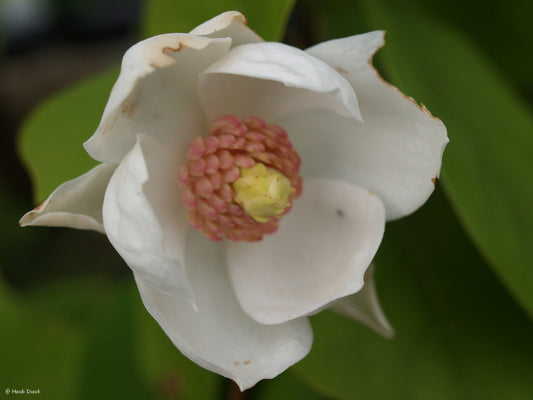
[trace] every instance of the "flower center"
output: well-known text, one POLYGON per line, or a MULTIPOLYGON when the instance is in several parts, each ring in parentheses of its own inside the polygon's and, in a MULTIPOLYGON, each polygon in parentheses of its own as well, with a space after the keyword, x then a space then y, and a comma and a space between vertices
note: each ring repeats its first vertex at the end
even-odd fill
POLYGON ((242 207, 248 215, 258 222, 268 222, 270 217, 274 216, 280 219, 286 208, 290 206, 289 196, 296 191, 290 184, 289 180, 275 169, 265 167, 263 163, 256 163, 253 168, 241 169, 241 177, 232 184, 235 194, 234 201, 242 207))
POLYGON ((251 117, 242 120, 234 116, 228 115, 216 119, 210 126, 207 137, 196 137, 190 143, 187 150, 187 163, 179 169, 178 182, 182 189, 182 199, 188 211, 188 219, 193 227, 200 230, 211 240, 220 241, 225 237, 232 240, 258 241, 265 235, 276 231, 281 217, 290 210, 292 200, 300 195, 302 190, 302 180, 299 175, 300 159, 289 140, 286 132, 281 127, 269 125, 259 117, 251 117))

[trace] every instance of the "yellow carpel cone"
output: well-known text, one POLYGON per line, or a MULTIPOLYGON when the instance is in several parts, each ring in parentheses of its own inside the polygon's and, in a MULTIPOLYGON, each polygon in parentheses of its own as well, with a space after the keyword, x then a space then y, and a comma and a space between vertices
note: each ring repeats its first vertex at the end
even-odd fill
POLYGON ((296 191, 291 185, 289 180, 282 174, 276 170, 267 167, 261 163, 256 163, 253 167, 240 170, 241 176, 232 184, 235 194, 234 201, 242 207, 248 215, 258 222, 268 222, 271 216, 279 218, 290 205, 289 196, 296 191))

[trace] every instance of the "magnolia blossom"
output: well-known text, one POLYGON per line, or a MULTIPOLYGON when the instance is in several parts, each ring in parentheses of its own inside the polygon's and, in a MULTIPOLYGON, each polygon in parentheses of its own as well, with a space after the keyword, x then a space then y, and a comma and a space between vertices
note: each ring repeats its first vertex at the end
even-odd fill
POLYGON ((125 53, 121 70, 95 134, 83 145, 89 155, 102 163, 83 175, 60 185, 43 204, 22 217, 21 225, 63 226, 102 231, 132 270, 144 305, 183 354, 205 368, 235 380, 242 390, 262 379, 274 377, 305 356, 310 350, 313 335, 307 317, 329 306, 360 321, 387 337, 393 333, 379 306, 369 266, 381 242, 386 221, 406 216, 421 206, 431 194, 440 169, 443 150, 448 140, 444 124, 379 77, 369 60, 384 43, 384 32, 377 31, 321 43, 304 51, 283 44, 266 42, 246 26, 245 18, 238 12, 225 12, 189 32, 160 35, 137 43, 125 53))

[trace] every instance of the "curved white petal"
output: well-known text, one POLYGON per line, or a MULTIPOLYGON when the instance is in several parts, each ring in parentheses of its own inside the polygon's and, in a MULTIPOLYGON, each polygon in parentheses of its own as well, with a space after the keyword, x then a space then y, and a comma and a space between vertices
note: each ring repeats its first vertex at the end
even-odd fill
POLYGON ((199 232, 191 231, 188 239, 187 254, 187 265, 198 301, 198 310, 194 311, 188 304, 173 297, 164 295, 136 276, 137 282, 142 299, 147 309, 182 353, 198 364, 205 368, 234 380, 242 390, 253 386, 257 381, 274 377, 301 359, 309 352, 312 341, 312 331, 308 322, 305 318, 277 325, 262 325, 253 320, 242 311, 232 291, 224 264, 224 248, 222 244, 209 241, 199 232))
POLYGON ((104 163, 95 167, 86 173, 74 179, 65 182, 53 191, 44 203, 24 215, 18 223, 22 226, 44 226, 67 227, 93 230, 104 233, 102 214, 102 208, 105 190, 117 165, 104 163))
POLYGON ((261 37, 247 26, 247 21, 244 15, 237 11, 227 11, 205 22, 193 29, 190 33, 191 34, 213 38, 220 38, 231 37, 233 47, 248 43, 254 43, 264 41, 261 37))
POLYGON ((362 188, 339 181, 320 179, 306 179, 304 183, 304 190, 301 198, 296 199, 290 213, 284 217, 277 232, 256 243, 227 242, 227 261, 231 280, 240 303, 244 310, 257 321, 267 324, 278 323, 309 314, 337 299, 357 292, 362 287, 364 273, 375 254, 382 239, 385 221, 385 210, 379 198, 362 188))
POLYGON ((280 43, 263 42, 261 43, 247 44, 234 48, 200 75, 200 98, 210 121, 224 114, 232 114, 242 118, 257 115, 271 124, 283 116, 307 110, 322 109, 355 118, 360 118, 357 99, 351 86, 343 77, 321 60, 311 56, 300 50, 280 43))
POLYGON ((134 147, 124 158, 112 177, 105 195, 103 210, 104 226, 110 242, 133 271, 143 279, 163 292, 194 304, 194 297, 185 268, 184 260, 185 254, 185 235, 190 226, 187 220, 185 209, 181 200, 176 178, 179 165, 174 154, 150 137, 138 134, 138 139, 134 147))
POLYGON ((192 137, 203 134, 206 130, 205 118, 199 105, 197 92, 198 74, 229 50, 231 39, 212 39, 193 35, 176 33, 156 36, 138 43, 129 49, 124 56, 120 75, 112 90, 100 123, 95 133, 84 145, 88 153, 97 160, 118 163, 122 158, 135 144, 137 133, 144 133, 155 137, 159 140, 185 152, 185 148, 192 137))
POLYGON ((365 282, 363 288, 358 292, 352 295, 340 299, 331 306, 331 309, 345 316, 361 322, 386 338, 392 338, 394 335, 394 330, 387 319, 379 302, 375 285, 374 274, 374 265, 371 265, 366 272, 365 277, 365 282))
POLYGON ((348 119, 342 120, 333 115, 326 117, 308 114, 295 118, 285 127, 290 133, 300 135, 294 144, 304 160, 318 155, 331 171, 317 171, 318 165, 306 165, 322 176, 333 176, 352 181, 373 191, 382 199, 387 210, 387 219, 396 219, 413 212, 425 202, 434 189, 434 181, 440 170, 443 150, 448 141, 445 125, 438 119, 433 117, 426 108, 417 106, 415 102, 381 79, 370 63, 371 57, 383 44, 383 32, 378 31, 322 43, 307 50, 312 55, 323 60, 342 74, 352 85, 358 97, 360 110, 365 123, 360 124, 348 119), (315 149, 300 149, 316 140, 315 149))

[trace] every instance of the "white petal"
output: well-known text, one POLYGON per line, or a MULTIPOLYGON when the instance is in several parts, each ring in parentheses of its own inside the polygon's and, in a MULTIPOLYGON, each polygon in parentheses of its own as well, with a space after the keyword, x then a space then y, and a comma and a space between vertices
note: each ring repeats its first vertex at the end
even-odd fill
POLYGON ((232 47, 248 43, 254 43, 263 41, 261 37, 248 27, 246 18, 240 12, 234 11, 227 11, 209 20, 198 26, 189 33, 191 34, 213 38, 220 38, 231 37, 232 41, 232 47))
POLYGON ((185 251, 185 237, 189 226, 176 179, 176 174, 179 166, 174 155, 150 137, 140 134, 136 144, 117 168, 111 179, 105 195, 103 213, 105 230, 113 246, 130 267, 141 277, 159 290, 190 302, 194 304, 194 296, 186 273, 184 261, 185 251))
POLYGON ((94 134, 84 145, 88 153, 97 160, 118 163, 135 143, 137 133, 149 134, 183 152, 191 138, 205 133, 206 129, 205 118, 199 105, 197 92, 198 74, 223 55, 230 47, 231 39, 212 39, 186 34, 179 33, 156 36, 138 43, 129 49, 124 56, 120 75, 113 88, 99 126, 94 134))
POLYGON ((303 195, 294 201, 293 208, 281 221, 279 230, 273 235, 265 236, 262 241, 255 243, 227 242, 227 258, 230 277, 240 304, 247 313, 259 322, 269 324, 278 323, 309 314, 337 299, 354 293, 361 289, 365 272, 376 252, 383 235, 385 220, 385 211, 379 198, 362 188, 339 181, 320 179, 306 179, 304 183, 303 195))
POLYGON ((381 79, 369 62, 372 56, 383 44, 383 32, 378 31, 322 43, 307 50, 308 53, 323 60, 331 66, 341 72, 352 85, 358 98, 364 125, 348 120, 337 123, 336 115, 326 118, 316 115, 301 116, 302 123, 294 121, 286 129, 298 130, 298 143, 319 141, 309 155, 297 147, 303 158, 312 158, 316 154, 333 170, 325 174, 350 180, 375 192, 384 202, 389 220, 399 218, 413 212, 425 202, 434 189, 434 181, 440 171, 442 155, 448 140, 445 126, 424 107, 420 108, 415 102, 381 79))
POLYGON ((24 215, 18 223, 22 226, 44 226, 67 227, 81 229, 89 229, 104 233, 102 218, 102 208, 105 191, 116 165, 103 163, 97 166, 81 176, 63 183, 51 193, 44 203, 24 215))
POLYGON ((200 77, 200 94, 204 108, 210 120, 226 114, 232 114, 242 118, 256 115, 271 123, 285 115, 312 109, 324 109, 346 116, 360 118, 357 99, 351 86, 344 78, 325 63, 296 48, 279 43, 264 42, 243 45, 233 49, 206 70, 200 77))
POLYGON ((374 274, 374 265, 370 265, 365 275, 365 282, 363 288, 357 293, 343 298, 334 303, 331 307, 331 309, 343 315, 363 323, 386 338, 392 338, 394 335, 394 331, 387 319, 380 305, 375 285, 374 274))
POLYGON ((198 311, 194 311, 190 305, 170 296, 163 295, 137 276, 137 282, 144 304, 147 309, 182 353, 198 364, 205 368, 234 380, 242 390, 253 386, 257 381, 274 377, 301 359, 309 352, 312 341, 312 331, 308 322, 305 318, 277 325, 262 325, 253 320, 242 311, 232 291, 224 264, 224 244, 209 241, 199 232, 191 231, 188 238, 187 255, 187 265, 198 301, 198 311))

